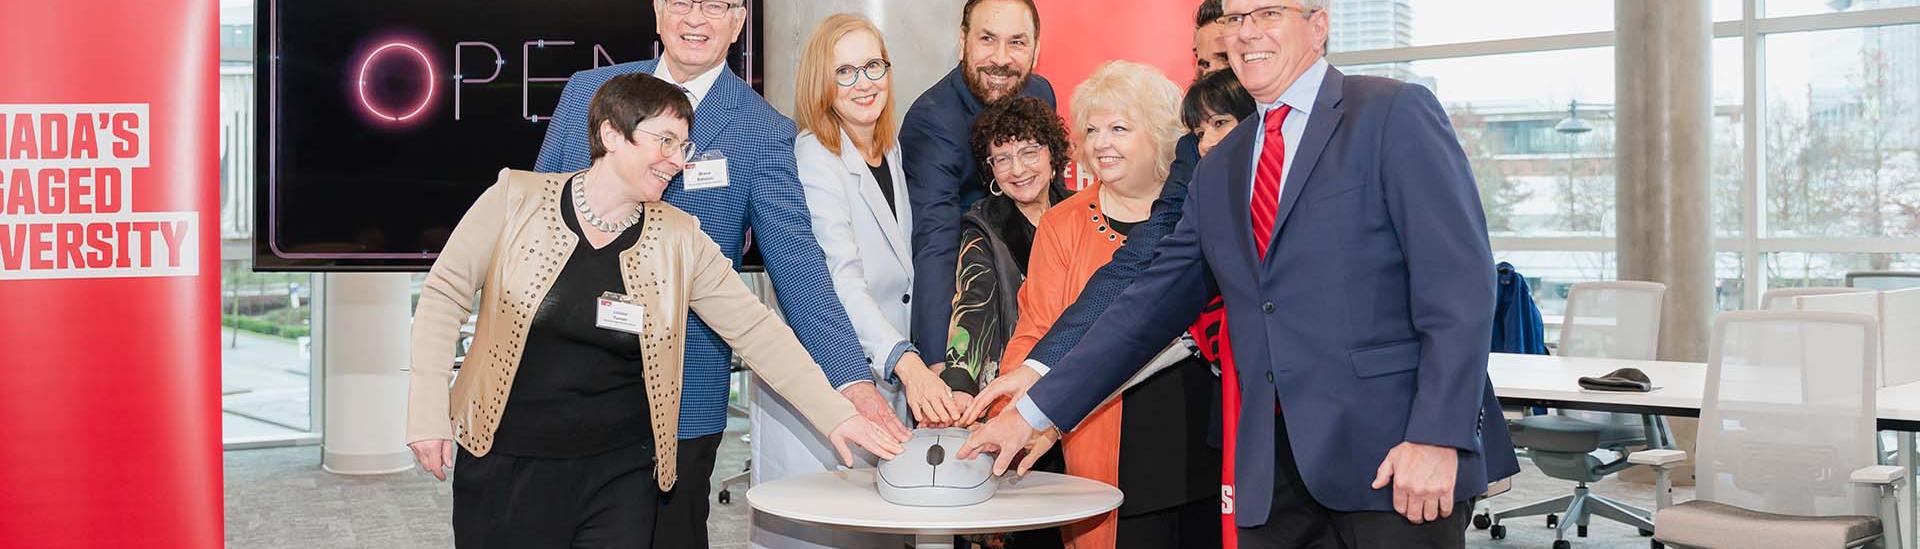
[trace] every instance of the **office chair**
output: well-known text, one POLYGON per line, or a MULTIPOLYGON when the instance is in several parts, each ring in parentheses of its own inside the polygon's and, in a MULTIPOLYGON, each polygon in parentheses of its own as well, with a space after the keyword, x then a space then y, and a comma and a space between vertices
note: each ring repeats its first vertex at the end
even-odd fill
POLYGON ((1881 386, 1885 387, 1920 381, 1920 337, 1913 336, 1920 333, 1920 287, 1885 291, 1881 293, 1879 320, 1881 324, 1881 386))
POLYGON ((1803 288, 1781 288, 1767 290, 1762 296, 1760 310, 1795 309, 1794 298, 1807 296, 1871 292, 1871 290, 1842 287, 1807 287, 1803 288))
POLYGON ((1751 311, 1724 313, 1717 319, 1711 346, 1696 458, 1697 500, 1670 506, 1670 468, 1686 456, 1678 450, 1643 451, 1628 459, 1655 467, 1658 507, 1654 542, 1685 548, 1730 547, 1901 547, 1893 493, 1904 480, 1903 468, 1875 464, 1877 324, 1865 315, 1819 311, 1751 311))
MULTIPOLYGON (((1880 358, 1875 370, 1877 387, 1884 388, 1920 380, 1920 340, 1913 336, 1920 333, 1920 287, 1881 292, 1872 290, 1855 293, 1797 297, 1795 301, 1799 310, 1845 312, 1871 316, 1879 324, 1880 358)), ((1878 434, 1883 463, 1896 463, 1900 440, 1911 435, 1888 431, 1878 434)))
MULTIPOLYGON (((1578 537, 1585 537, 1592 516, 1596 515, 1638 528, 1644 536, 1653 534, 1652 512, 1591 493, 1587 484, 1633 466, 1627 459, 1634 447, 1670 447, 1664 420, 1655 416, 1562 410, 1555 414, 1527 416, 1508 423, 1514 445, 1526 449, 1528 458, 1547 476, 1575 482, 1574 493, 1492 513, 1489 521, 1476 517, 1476 526, 1488 523, 1493 539, 1505 538, 1504 519, 1546 514, 1548 527, 1556 528, 1554 549, 1566 549, 1572 544, 1564 538, 1570 525, 1578 537), (1598 456, 1600 450, 1609 450, 1605 458, 1598 456)), ((1665 285, 1649 282, 1595 282, 1575 284, 1569 292, 1558 352, 1566 356, 1651 360, 1655 359, 1665 285)))

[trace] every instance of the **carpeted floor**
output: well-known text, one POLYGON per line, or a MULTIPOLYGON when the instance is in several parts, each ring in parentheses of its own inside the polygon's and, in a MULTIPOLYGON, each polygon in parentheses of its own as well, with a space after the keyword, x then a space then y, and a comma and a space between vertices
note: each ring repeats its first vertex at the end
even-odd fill
MULTIPOLYGON (((306 548, 451 548, 451 487, 420 471, 373 477, 352 477, 329 474, 319 468, 318 446, 232 451, 225 453, 227 547, 275 549, 306 548)), ((1548 548, 1554 536, 1540 516, 1508 521, 1508 539, 1493 542, 1484 531, 1469 530, 1467 539, 1469 548, 1548 548)), ((714 548, 736 549, 746 547, 747 513, 744 497, 736 490, 732 505, 714 505, 708 526, 714 548)), ((1570 492, 1572 484, 1543 477, 1529 465, 1516 481, 1513 491, 1492 501, 1499 509, 1570 492)), ((1639 537, 1634 529, 1600 519, 1593 520, 1589 538, 1575 539, 1575 548, 1630 549, 1648 547, 1647 538, 1639 537)), ((738 438, 744 423, 737 420, 721 449, 715 480, 740 472, 747 454, 747 445, 738 438)), ((1644 507, 1652 506, 1652 489, 1647 486, 1609 479, 1593 485, 1593 492, 1644 507)), ((1691 489, 1676 490, 1676 502, 1691 498, 1691 489)))

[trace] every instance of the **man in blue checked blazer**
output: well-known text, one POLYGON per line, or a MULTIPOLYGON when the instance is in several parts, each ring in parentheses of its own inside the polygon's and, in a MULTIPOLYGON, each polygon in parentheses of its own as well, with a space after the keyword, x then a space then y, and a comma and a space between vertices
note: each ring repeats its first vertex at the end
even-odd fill
MULTIPOLYGON (((665 190, 663 200, 697 217, 701 227, 738 266, 749 229, 760 247, 788 322, 834 386, 851 400, 862 414, 905 441, 909 435, 873 383, 873 373, 830 278, 823 253, 813 235, 793 151, 796 127, 725 66, 727 51, 744 26, 747 7, 740 0, 655 0, 653 4, 665 55, 659 59, 619 64, 580 72, 571 77, 554 112, 535 165, 537 172, 565 172, 586 169, 590 164, 587 106, 601 85, 618 74, 647 73, 684 87, 696 110, 691 135, 697 153, 716 151, 725 154, 729 185, 690 191, 678 177, 665 190)), ((726 421, 731 350, 696 315, 689 320, 679 427, 678 484, 674 492, 663 496, 655 531, 655 547, 707 547, 706 524, 710 478, 726 421)))

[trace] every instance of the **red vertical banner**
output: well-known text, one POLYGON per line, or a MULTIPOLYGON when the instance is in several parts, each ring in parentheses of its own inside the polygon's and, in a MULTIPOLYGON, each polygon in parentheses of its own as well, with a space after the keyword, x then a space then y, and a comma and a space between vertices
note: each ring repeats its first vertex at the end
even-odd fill
POLYGON ((217 547, 223 541, 219 395, 218 292, 217 53, 217 0, 0 0, 0 153, 0 547, 217 547))
MULTIPOLYGON (((1112 60, 1129 60, 1154 66, 1175 83, 1185 86, 1193 80, 1193 19, 1200 0, 1132 0, 1122 3, 1081 0, 1035 0, 1041 15, 1041 48, 1035 72, 1046 77, 1054 86, 1061 115, 1071 122, 1071 97, 1074 89, 1102 63, 1112 60)), ((1092 181, 1084 176, 1076 163, 1067 174, 1069 186, 1078 190, 1092 181)), ((1069 127, 1069 135, 1078 135, 1078 128, 1069 127)))

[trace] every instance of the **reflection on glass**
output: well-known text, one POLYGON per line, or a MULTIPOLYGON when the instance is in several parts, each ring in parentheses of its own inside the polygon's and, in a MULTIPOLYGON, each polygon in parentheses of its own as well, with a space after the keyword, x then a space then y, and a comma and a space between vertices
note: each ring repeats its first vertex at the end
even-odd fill
POLYGON ((1742 253, 1734 252, 1722 252, 1715 254, 1714 276, 1715 280, 1715 302, 1718 311, 1735 311, 1744 309, 1745 299, 1746 275, 1742 253))
POLYGON ((1741 203, 1741 191, 1745 175, 1743 89, 1744 64, 1740 38, 1715 39, 1712 44, 1712 90, 1713 118, 1711 124, 1712 183, 1711 192, 1713 223, 1716 237, 1737 237, 1743 234, 1742 212, 1747 208, 1741 203))
POLYGON ((1558 0, 1551 2, 1532 0, 1332 0, 1330 7, 1329 51, 1342 52, 1539 36, 1613 30, 1613 4, 1611 0, 1558 0))
MULTIPOLYGON (((1913 6, 1920 6, 1920 0, 1764 0, 1766 17, 1774 17, 1818 14, 1913 6)), ((1722 17, 1716 6, 1715 19, 1722 17)), ((1736 5, 1734 18, 1738 18, 1738 9, 1736 5)))
POLYGON ((1766 271, 1768 288, 1821 287, 1836 287, 1845 286, 1845 276, 1848 272, 1865 271, 1920 271, 1920 254, 1858 253, 1815 253, 1782 252, 1766 254, 1763 267, 1766 271))
POLYGON ((257 159, 254 148, 256 110, 253 65, 254 36, 253 15, 255 4, 250 0, 221 0, 220 5, 220 139, 219 143, 221 203, 219 233, 222 242, 221 287, 222 435, 226 441, 271 439, 312 431, 310 399, 312 378, 311 300, 314 277, 306 273, 252 273, 250 238, 253 230, 254 176, 257 159))
POLYGON ((1738 20, 1743 17, 1743 0, 1712 0, 1710 11, 1711 15, 1714 21, 1723 21, 1738 20))
POLYGON ((1418 83, 1433 89, 1447 110, 1452 124, 1471 163, 1493 236, 1561 237, 1566 236, 1608 236, 1614 234, 1613 99, 1614 86, 1613 51, 1610 47, 1342 67, 1347 74, 1384 75, 1418 83), (1510 78, 1514 74, 1527 74, 1525 79, 1510 78))
POLYGON ((253 439, 302 433, 311 430, 310 405, 311 361, 312 275, 305 273, 253 273, 248 258, 222 261, 222 397, 223 437, 228 440, 253 439))
POLYGON ((1773 35, 1766 37, 1765 91, 1768 103, 1764 148, 1768 234, 1779 237, 1920 237, 1920 24, 1773 35))

